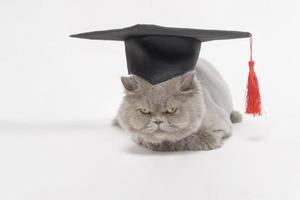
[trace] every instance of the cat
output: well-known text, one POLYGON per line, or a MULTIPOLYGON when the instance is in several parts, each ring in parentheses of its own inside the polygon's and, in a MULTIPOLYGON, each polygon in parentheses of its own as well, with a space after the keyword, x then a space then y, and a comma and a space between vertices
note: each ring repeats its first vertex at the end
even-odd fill
POLYGON ((155 85, 151 84, 139 76, 133 75, 126 77, 121 77, 121 81, 125 89, 125 94, 117 115, 116 122, 122 128, 130 132, 133 140, 136 143, 156 151, 167 151, 210 150, 221 147, 224 139, 230 136, 232 131, 232 123, 236 123, 241 122, 242 116, 238 111, 234 111, 230 92, 228 86, 221 76, 209 62, 199 58, 194 70, 155 85))

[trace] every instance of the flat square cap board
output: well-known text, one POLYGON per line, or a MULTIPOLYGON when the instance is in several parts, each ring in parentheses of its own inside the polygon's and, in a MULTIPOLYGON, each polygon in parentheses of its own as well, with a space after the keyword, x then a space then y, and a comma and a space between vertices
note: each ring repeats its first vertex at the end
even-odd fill
POLYGON ((232 39, 241 38, 246 38, 252 35, 248 32, 233 31, 215 30, 197 29, 185 28, 180 28, 166 27, 154 25, 138 24, 133 26, 120 29, 107 30, 101 31, 96 31, 77 34, 71 35, 71 37, 100 40, 112 40, 125 41, 129 38, 133 37, 146 36, 167 36, 184 37, 193 38, 203 42, 214 40, 232 39))

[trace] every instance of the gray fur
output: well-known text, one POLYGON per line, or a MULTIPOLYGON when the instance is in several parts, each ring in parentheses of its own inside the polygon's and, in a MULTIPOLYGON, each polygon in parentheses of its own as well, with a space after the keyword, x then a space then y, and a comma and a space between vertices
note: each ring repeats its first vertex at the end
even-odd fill
POLYGON ((131 133, 133 141, 150 149, 160 151, 208 150, 215 149, 222 146, 223 139, 231 135, 232 127, 231 129, 232 122, 240 122, 242 118, 240 113, 233 111, 231 96, 228 88, 224 80, 210 64, 200 58, 197 64, 195 70, 156 85, 152 85, 140 77, 133 75, 129 77, 122 77, 121 79, 125 89, 125 95, 120 107, 117 119, 119 125, 123 128, 131 133))

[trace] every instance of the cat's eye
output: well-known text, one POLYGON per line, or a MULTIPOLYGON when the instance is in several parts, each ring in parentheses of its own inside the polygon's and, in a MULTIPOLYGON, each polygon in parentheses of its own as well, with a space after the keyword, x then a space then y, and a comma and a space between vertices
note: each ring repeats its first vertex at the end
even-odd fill
POLYGON ((138 110, 143 114, 150 114, 150 111, 146 108, 142 108, 138 110))
POLYGON ((171 107, 173 108, 169 108, 166 112, 169 114, 172 114, 176 112, 177 110, 177 108, 175 107, 171 107))

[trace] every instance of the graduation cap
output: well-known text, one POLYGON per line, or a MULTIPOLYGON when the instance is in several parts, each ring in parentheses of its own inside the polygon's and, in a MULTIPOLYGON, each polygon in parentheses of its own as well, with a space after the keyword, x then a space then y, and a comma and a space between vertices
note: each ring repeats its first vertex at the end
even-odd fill
MULTIPOLYGON (((206 41, 245 38, 250 38, 251 46, 251 50, 252 52, 252 40, 251 33, 247 32, 197 29, 183 28, 174 28, 151 25, 138 24, 127 28, 110 30, 89 32, 71 35, 72 37, 96 40, 109 40, 124 41, 126 54, 128 73, 140 76, 149 82, 154 85, 163 82, 172 78, 183 74, 194 69, 199 55, 201 44, 206 41)), ((255 73, 253 69, 254 63, 251 52, 251 57, 249 62, 250 70, 248 80, 247 105, 246 112, 256 115, 261 113, 260 108, 260 98, 257 80, 255 73)))

